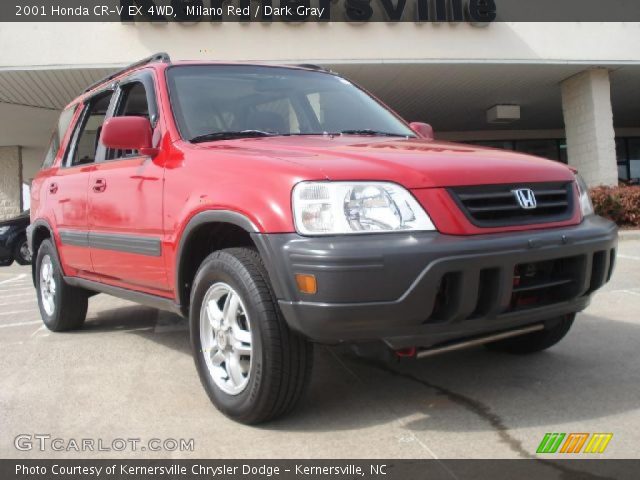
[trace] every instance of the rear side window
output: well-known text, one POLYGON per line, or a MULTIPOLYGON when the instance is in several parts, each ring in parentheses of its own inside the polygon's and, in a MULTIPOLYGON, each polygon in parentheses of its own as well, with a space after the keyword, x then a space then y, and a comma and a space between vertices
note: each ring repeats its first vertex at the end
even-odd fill
POLYGON ((82 118, 79 122, 75 132, 73 141, 67 157, 67 166, 75 166, 89 164, 95 161, 100 135, 113 92, 109 91, 96 96, 91 99, 86 108, 82 118))
POLYGON ((57 125, 52 135, 49 147, 44 160, 42 167, 44 169, 50 168, 53 164, 60 149, 62 142, 74 116, 77 106, 75 105, 64 110, 59 117, 57 125))

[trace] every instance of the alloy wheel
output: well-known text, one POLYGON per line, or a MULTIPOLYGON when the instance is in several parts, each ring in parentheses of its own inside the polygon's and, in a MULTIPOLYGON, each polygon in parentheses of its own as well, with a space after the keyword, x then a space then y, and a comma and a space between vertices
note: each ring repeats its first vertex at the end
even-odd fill
POLYGON ((218 282, 210 287, 205 296, 202 305, 200 315, 200 338, 203 356, 210 375, 215 384, 224 392, 230 395, 238 395, 247 387, 250 377, 252 353, 252 337, 250 320, 242 299, 236 291, 226 283, 218 282))
POLYGON ((45 255, 42 259, 40 267, 40 293, 43 307, 48 316, 52 316, 55 310, 55 303, 56 285, 53 264, 49 255, 45 255))

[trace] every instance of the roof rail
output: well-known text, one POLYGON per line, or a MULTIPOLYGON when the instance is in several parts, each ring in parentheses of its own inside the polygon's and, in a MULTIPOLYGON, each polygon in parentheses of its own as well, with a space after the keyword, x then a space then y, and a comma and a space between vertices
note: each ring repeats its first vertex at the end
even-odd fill
POLYGON ((85 89, 83 93, 85 93, 95 88, 103 83, 107 82, 129 71, 147 64, 159 62, 170 63, 171 61, 169 54, 164 52, 160 52, 152 55, 130 65, 122 69, 117 71, 110 75, 92 84, 85 89))
POLYGON ((321 66, 313 64, 297 64, 293 66, 307 69, 325 71, 329 71, 329 70, 321 66))

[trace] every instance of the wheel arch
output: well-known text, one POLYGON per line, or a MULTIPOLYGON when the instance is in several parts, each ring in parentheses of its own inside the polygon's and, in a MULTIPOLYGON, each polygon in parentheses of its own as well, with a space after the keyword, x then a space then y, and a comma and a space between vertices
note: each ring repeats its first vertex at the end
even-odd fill
POLYGON ((32 279, 35 285, 36 258, 38 250, 43 241, 47 239, 51 239, 57 257, 59 258, 56 244, 54 238, 53 230, 47 221, 43 219, 38 219, 32 223, 27 229, 27 240, 32 256, 31 268, 32 272, 32 279))
POLYGON ((176 254, 175 277, 176 300, 180 306, 183 315, 187 316, 189 308, 191 285, 199 266, 206 256, 214 251, 224 248, 243 246, 259 247, 251 236, 260 231, 254 222, 244 215, 234 211, 224 210, 211 210, 198 213, 189 220, 180 237, 176 254))

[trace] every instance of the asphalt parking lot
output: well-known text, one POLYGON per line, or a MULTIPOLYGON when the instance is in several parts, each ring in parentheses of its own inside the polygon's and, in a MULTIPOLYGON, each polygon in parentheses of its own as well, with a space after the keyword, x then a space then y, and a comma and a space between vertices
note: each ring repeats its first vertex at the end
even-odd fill
POLYGON ((547 352, 530 357, 514 357, 477 348, 392 367, 381 367, 356 357, 346 348, 318 347, 312 382, 307 397, 292 416, 258 428, 238 425, 222 416, 209 402, 199 382, 191 356, 186 323, 178 317, 102 295, 91 298, 88 320, 82 331, 60 334, 49 333, 40 322, 29 268, 14 266, 0 270, 0 457, 67 457, 284 458, 527 458, 533 456, 545 432, 610 432, 615 434, 602 458, 640 458, 640 240, 626 240, 620 244, 618 266, 611 283, 596 296, 591 307, 580 316, 566 340, 547 352), (195 439, 193 452, 131 452, 17 451, 13 440, 19 434, 45 434, 66 439, 97 438, 156 438, 195 439))

